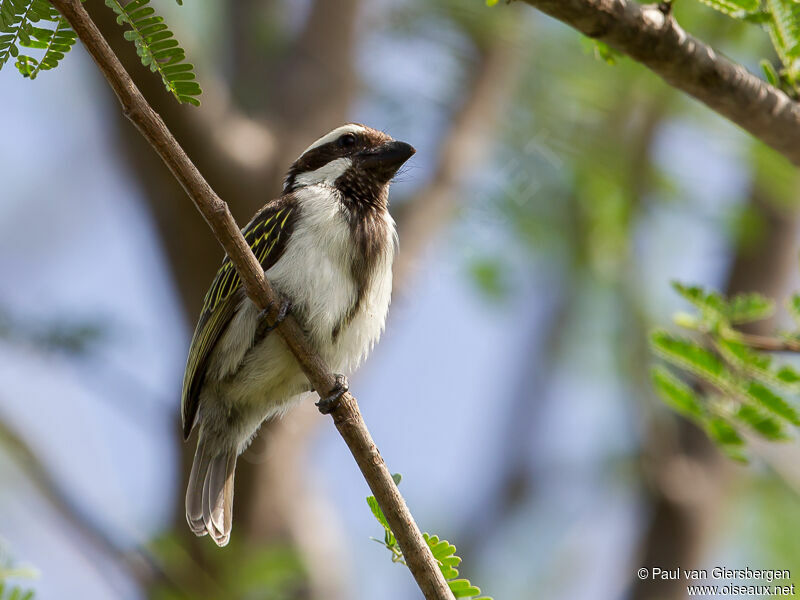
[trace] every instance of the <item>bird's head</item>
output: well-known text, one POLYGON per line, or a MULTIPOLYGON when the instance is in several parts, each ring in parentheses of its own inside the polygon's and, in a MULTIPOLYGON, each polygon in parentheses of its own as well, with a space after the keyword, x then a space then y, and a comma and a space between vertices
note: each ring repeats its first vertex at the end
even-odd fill
POLYGON ((335 129, 317 140, 306 149, 290 168, 284 184, 284 194, 306 186, 323 185, 338 189, 348 201, 361 206, 385 206, 390 182, 401 166, 415 153, 415 149, 407 143, 394 140, 384 133, 360 124, 350 123, 335 129))

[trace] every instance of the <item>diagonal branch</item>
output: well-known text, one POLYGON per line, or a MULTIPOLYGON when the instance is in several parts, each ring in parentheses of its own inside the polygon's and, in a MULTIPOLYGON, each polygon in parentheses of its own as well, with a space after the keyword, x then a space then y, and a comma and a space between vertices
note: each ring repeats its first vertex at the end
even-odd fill
POLYGON ((658 5, 642 5, 632 0, 523 0, 528 4, 576 29, 589 37, 602 41, 646 66, 672 86, 689 94, 782 154, 796 165, 800 165, 800 106, 785 94, 718 53, 708 45, 686 33, 666 9, 658 5))
MULTIPOLYGON (((80 0, 51 0, 53 4, 70 23, 119 99, 125 114, 156 151, 188 194, 211 228, 233 263, 248 295, 259 309, 277 306, 276 298, 258 261, 250 249, 235 222, 226 203, 216 195, 167 128, 158 114, 154 112, 133 82, 83 7, 80 0)), ((433 556, 394 482, 389 471, 367 429, 353 396, 347 392, 331 414, 338 431, 348 446, 398 540, 409 567, 426 599, 455 600, 433 556)), ((289 316, 279 324, 277 331, 295 356, 304 372, 321 397, 334 390, 336 381, 327 366, 309 345, 297 321, 289 316)))
POLYGON ((792 338, 779 338, 755 334, 738 333, 739 339, 745 344, 751 348, 768 352, 790 352, 795 353, 800 352, 800 340, 792 338))

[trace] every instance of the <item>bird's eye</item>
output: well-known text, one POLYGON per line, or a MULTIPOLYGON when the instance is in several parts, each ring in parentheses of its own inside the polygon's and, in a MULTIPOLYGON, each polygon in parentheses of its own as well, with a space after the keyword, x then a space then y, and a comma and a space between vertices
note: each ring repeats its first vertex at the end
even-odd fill
POLYGON ((353 147, 356 143, 356 139, 355 135, 351 134, 345 134, 339 138, 338 142, 340 147, 346 148, 353 147))

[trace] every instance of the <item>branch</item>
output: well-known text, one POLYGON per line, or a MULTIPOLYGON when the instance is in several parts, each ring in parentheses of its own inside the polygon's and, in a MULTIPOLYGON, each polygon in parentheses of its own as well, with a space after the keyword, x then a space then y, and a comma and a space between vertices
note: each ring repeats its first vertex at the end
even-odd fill
MULTIPOLYGON (((263 269, 244 239, 225 202, 216 195, 169 131, 160 117, 150 107, 78 0, 52 0, 52 4, 65 16, 93 58, 117 96, 126 115, 157 152, 190 197, 209 225, 233 263, 251 300, 261 309, 277 306, 276 297, 265 277, 263 269)), ((398 540, 410 569, 426 599, 455 599, 411 515, 371 437, 362 418, 355 398, 347 392, 331 414, 338 431, 347 444, 398 540)), ((313 352, 296 320, 290 316, 280 323, 277 330, 298 361, 309 380, 322 397, 333 391, 335 379, 319 356, 313 352)))
POLYGON ((686 33, 669 13, 665 14, 657 5, 641 5, 631 0, 523 0, 529 4, 590 37, 604 42, 646 66, 672 86, 689 94, 782 154, 796 165, 800 165, 800 104, 793 101, 783 92, 750 73, 743 67, 720 55, 708 45, 686 33))
POLYGON ((784 339, 761 335, 737 332, 737 338, 746 345, 753 349, 771 352, 791 352, 795 353, 800 352, 800 340, 794 339, 784 339))

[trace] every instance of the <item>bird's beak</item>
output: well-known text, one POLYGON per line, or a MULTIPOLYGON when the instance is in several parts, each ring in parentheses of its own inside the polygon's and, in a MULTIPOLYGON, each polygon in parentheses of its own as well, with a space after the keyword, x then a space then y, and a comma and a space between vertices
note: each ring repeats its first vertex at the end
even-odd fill
POLYGON ((389 179, 394 176, 398 169, 415 153, 415 149, 411 145, 401 141, 392 141, 384 143, 380 146, 362 152, 357 155, 359 164, 363 169, 375 172, 389 179))

